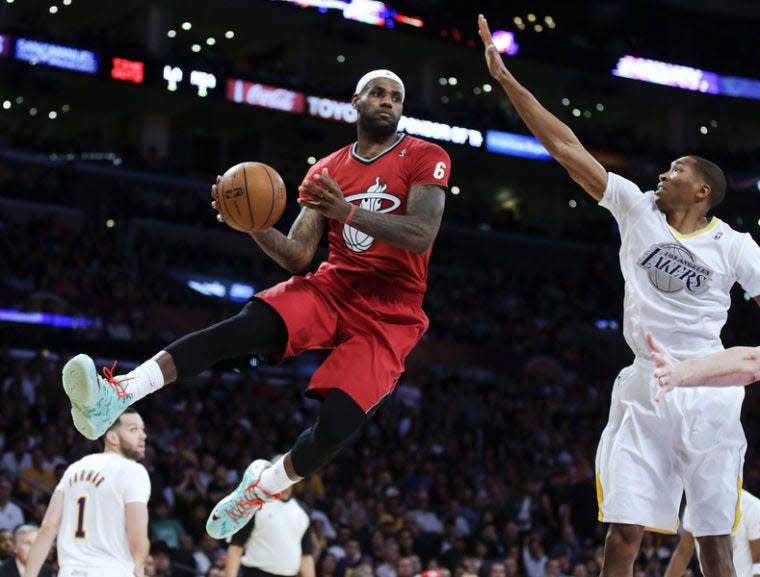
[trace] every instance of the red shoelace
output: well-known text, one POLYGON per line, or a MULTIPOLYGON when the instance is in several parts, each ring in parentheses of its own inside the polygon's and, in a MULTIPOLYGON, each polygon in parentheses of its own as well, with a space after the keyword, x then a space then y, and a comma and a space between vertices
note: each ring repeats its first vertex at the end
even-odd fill
POLYGON ((106 367, 102 367, 101 371, 106 381, 112 388, 119 398, 124 398, 130 396, 125 387, 122 383, 133 378, 133 377, 126 378, 126 377, 119 381, 114 377, 113 372, 118 362, 114 361, 111 368, 106 367))

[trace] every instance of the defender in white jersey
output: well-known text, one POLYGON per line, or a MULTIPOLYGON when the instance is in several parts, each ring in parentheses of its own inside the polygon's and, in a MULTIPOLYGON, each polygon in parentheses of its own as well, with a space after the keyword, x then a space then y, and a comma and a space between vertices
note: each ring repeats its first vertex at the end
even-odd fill
POLYGON ((739 419, 743 389, 680 389, 661 403, 654 402, 658 387, 645 338, 647 329, 669 346, 677 360, 722 350, 720 334, 730 303, 729 291, 736 281, 760 303, 760 248, 748 234, 739 234, 717 218, 707 219, 707 214, 725 195, 725 175, 714 163, 692 155, 676 159, 660 177, 657 190, 643 193, 635 184, 615 174, 610 174, 587 152, 570 128, 549 112, 508 71, 496 49, 484 16, 479 16, 479 29, 490 74, 499 82, 526 125, 550 153, 590 195, 613 214, 621 229, 620 261, 625 283, 624 335, 637 359, 621 372, 614 384, 609 421, 598 446, 596 467, 600 521, 609 523, 602 576, 630 576, 645 528, 672 533, 677 529, 679 504, 684 490, 693 508, 694 533, 702 548, 705 577, 733 575, 730 532, 736 522, 744 452, 746 443, 739 419))
POLYGON ((89 455, 69 466, 55 490, 42 523, 39 535, 31 550, 25 577, 37 577, 38 571, 57 535, 57 551, 60 568, 59 577, 142 577, 144 564, 149 551, 147 504, 150 496, 151 486, 147 471, 138 461, 144 457, 146 436, 142 417, 130 406, 105 433, 105 452, 89 455))
MULTIPOLYGON (((760 576, 760 499, 743 489, 741 495, 741 520, 732 536, 733 560, 737 577, 752 577, 756 575, 760 576)), ((690 563, 695 550, 699 559, 700 553, 700 548, 693 538, 691 519, 691 509, 687 504, 683 513, 683 534, 672 556, 664 577, 681 577, 690 563)))

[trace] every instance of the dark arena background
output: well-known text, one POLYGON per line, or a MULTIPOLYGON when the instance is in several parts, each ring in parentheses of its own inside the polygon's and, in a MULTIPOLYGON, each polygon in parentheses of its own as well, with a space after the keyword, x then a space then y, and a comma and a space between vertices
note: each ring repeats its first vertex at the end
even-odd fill
MULTIPOLYGON (((63 466, 102 447, 75 433, 60 379, 63 362, 85 351, 101 365, 131 368, 179 336, 235 314, 251 294, 288 277, 249 237, 215 221, 209 187, 229 166, 249 159, 269 164, 283 176, 288 192, 287 211, 275 227, 286 233, 298 211, 296 188, 314 160, 356 139, 350 100, 357 79, 373 68, 390 68, 406 81, 403 130, 443 146, 453 159, 443 224, 432 256, 425 307, 431 327, 410 358, 395 393, 357 440, 327 467, 295 488, 315 523, 317 577, 410 577, 415 574, 543 577, 526 558, 547 559, 546 575, 598 576, 606 527, 597 521, 593 455, 607 416, 612 380, 633 357, 622 336, 623 284, 618 263, 619 234, 614 222, 533 139, 486 68, 475 19, 481 11, 497 31, 507 67, 576 134, 605 167, 650 190, 672 160, 687 153, 705 156, 725 169, 729 185, 726 199, 714 214, 760 241, 760 4, 749 0, 421 1, 300 2, 253 0, 96 2, 92 0, 0 0, 0 465, 28 522, 39 523, 63 466), (361 563, 342 557, 354 539, 361 547, 361 563), (413 571, 395 561, 412 557, 413 571)), ((316 404, 301 395, 322 354, 313 353, 279 365, 239 360, 167 387, 138 404, 148 428, 147 466, 153 486, 150 506, 156 575, 209 575, 224 564, 226 546, 205 535, 204 521, 214 503, 234 486, 250 460, 284 451, 316 416, 316 404)), ((723 344, 760 344, 760 312, 751 298, 736 286, 723 344)), ((748 387, 743 419, 748 442, 744 488, 760 492, 758 391, 748 387)), ((678 537, 646 533, 635 576, 662 576, 678 537)))

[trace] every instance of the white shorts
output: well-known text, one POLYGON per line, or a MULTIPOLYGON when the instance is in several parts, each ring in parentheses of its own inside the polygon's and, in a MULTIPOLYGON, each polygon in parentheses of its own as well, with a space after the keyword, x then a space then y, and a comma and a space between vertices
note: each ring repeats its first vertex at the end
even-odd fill
POLYGON ((740 418, 744 387, 708 387, 680 388, 670 391, 658 404, 654 399, 658 387, 653 377, 654 363, 637 358, 632 365, 623 369, 614 382, 608 423, 602 434, 596 456, 596 482, 600 522, 642 525, 650 530, 674 534, 678 527, 678 514, 683 491, 692 512, 692 529, 695 536, 730 534, 738 520, 738 507, 746 442, 740 418))

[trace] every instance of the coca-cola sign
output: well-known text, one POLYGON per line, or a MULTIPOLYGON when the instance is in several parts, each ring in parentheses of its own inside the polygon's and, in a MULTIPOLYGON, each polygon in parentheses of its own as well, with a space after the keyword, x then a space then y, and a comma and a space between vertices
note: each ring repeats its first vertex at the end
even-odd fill
POLYGON ((228 79, 226 95, 228 100, 249 105, 299 114, 304 112, 304 94, 302 93, 259 83, 250 82, 238 79, 228 79))

